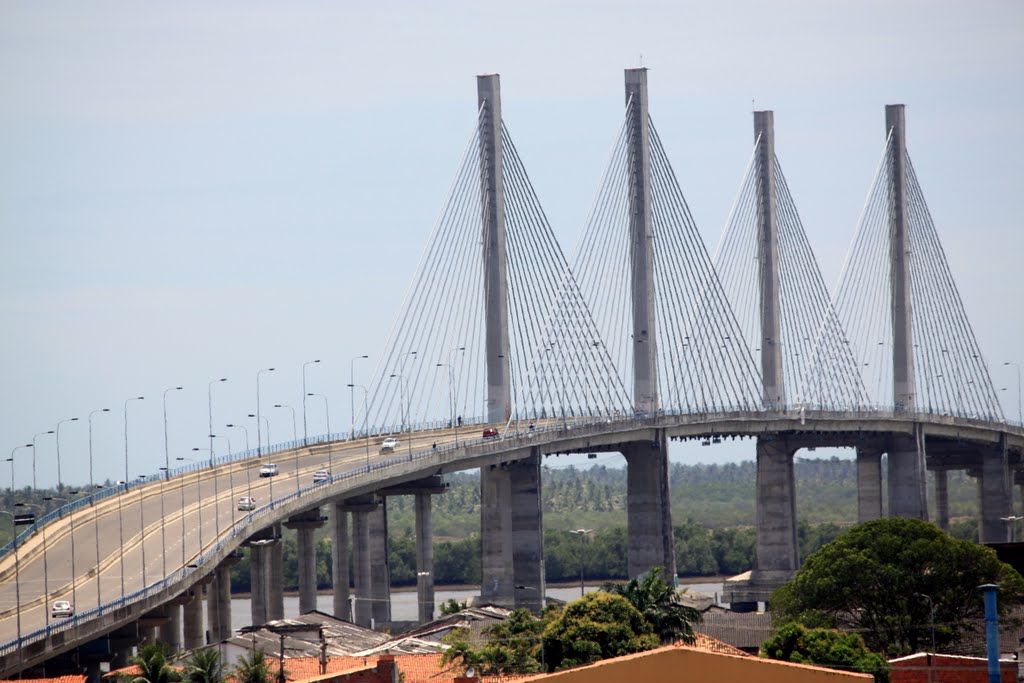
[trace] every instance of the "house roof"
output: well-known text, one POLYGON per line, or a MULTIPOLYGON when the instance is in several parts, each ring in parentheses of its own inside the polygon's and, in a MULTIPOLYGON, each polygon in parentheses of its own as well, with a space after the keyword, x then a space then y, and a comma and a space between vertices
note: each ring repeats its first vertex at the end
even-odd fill
POLYGON ((2 680, 0 683, 85 683, 88 678, 84 675, 64 675, 62 676, 47 678, 23 678, 16 680, 2 680))
POLYGON ((755 612, 743 613, 730 611, 718 612, 713 610, 703 613, 702 623, 698 625, 697 630, 715 639, 744 650, 757 650, 766 639, 771 635, 772 627, 771 617, 769 613, 759 613, 755 612))

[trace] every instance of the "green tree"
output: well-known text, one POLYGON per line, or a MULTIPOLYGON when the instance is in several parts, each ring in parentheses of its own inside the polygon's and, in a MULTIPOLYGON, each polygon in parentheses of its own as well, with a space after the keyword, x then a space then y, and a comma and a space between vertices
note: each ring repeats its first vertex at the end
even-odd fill
POLYGON ((130 658, 129 662, 140 669, 140 673, 122 676, 122 679, 131 683, 172 683, 181 680, 181 674, 171 665, 171 653, 169 645, 160 641, 150 641, 142 644, 139 648, 137 654, 130 658))
POLYGON ((439 606, 441 615, 448 615, 455 614, 467 608, 467 601, 460 602, 454 598, 450 598, 439 606))
POLYGON ((684 524, 674 527, 673 532, 677 573, 681 576, 707 576, 718 572, 718 566, 711 548, 710 535, 706 528, 689 518, 684 524))
POLYGON ((584 665, 606 658, 624 655, 657 647, 659 642, 650 625, 633 605, 622 596, 602 591, 589 594, 565 606, 558 615, 554 615, 542 634, 546 669, 552 671, 584 665))
POLYGON ((889 683, 889 667, 885 658, 868 650, 861 636, 832 629, 808 629, 799 624, 789 623, 778 629, 761 647, 760 656, 777 660, 809 664, 870 674, 874 676, 876 683, 889 683))
POLYGON ((461 671, 471 667, 480 675, 494 675, 527 674, 541 671, 543 659, 542 635, 547 619, 539 619, 526 609, 516 609, 506 620, 496 623, 484 630, 485 643, 475 648, 466 638, 467 629, 455 629, 442 640, 451 647, 442 655, 442 666, 461 671))
POLYGON ((238 659, 233 675, 237 683, 272 683, 272 666, 262 649, 255 649, 248 655, 242 655, 238 659))
POLYGON ((188 683, 223 683, 223 666, 219 652, 214 646, 195 651, 186 662, 183 672, 183 682, 188 683))
POLYGON ((624 584, 606 584, 602 590, 625 597, 640 613, 663 643, 670 643, 680 640, 689 644, 695 640, 693 626, 701 621, 701 615, 696 609, 682 604, 673 586, 668 585, 661 577, 663 567, 654 567, 638 579, 634 578, 624 584))
POLYGON ((1000 608, 1004 615, 1009 605, 1019 603, 1024 595, 1024 580, 1012 567, 999 561, 991 548, 955 539, 930 523, 912 519, 880 519, 858 525, 809 557, 793 579, 773 593, 769 603, 776 625, 796 621, 808 627, 840 628, 861 632, 870 650, 895 656, 918 650, 923 643, 930 643, 930 620, 928 595, 934 605, 935 642, 939 647, 958 642, 964 633, 976 630, 983 621, 983 601, 976 586, 992 582, 1002 585, 1000 608))

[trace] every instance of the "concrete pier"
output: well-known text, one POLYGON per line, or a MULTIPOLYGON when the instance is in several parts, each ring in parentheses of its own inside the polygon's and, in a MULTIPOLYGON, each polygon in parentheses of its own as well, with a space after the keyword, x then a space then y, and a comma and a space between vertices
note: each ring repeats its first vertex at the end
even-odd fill
POLYGON ((1005 519, 1013 514, 1011 480, 1005 438, 1004 434, 1001 447, 982 451, 979 484, 981 506, 980 510, 981 520, 979 531, 981 543, 999 542, 1004 543, 1009 541, 1009 525, 1005 519))
POLYGON ((270 545, 268 551, 267 596, 267 615, 269 620, 278 620, 284 618, 283 595, 283 552, 282 529, 280 524, 275 524, 274 529, 274 537, 276 542, 270 545))
POLYGON ((332 521, 332 570, 333 592, 333 613, 336 618, 353 621, 355 616, 351 613, 350 596, 349 555, 349 517, 342 501, 336 501, 330 506, 332 521))
POLYGON ((377 628, 382 628, 391 621, 390 578, 388 531, 386 505, 382 503, 368 515, 371 611, 373 622, 377 628))
POLYGON ((220 575, 215 571, 210 574, 210 579, 205 588, 206 626, 206 634, 210 642, 219 642, 218 637, 222 629, 220 621, 221 614, 218 608, 216 597, 219 591, 219 585, 220 575))
POLYGON ((354 570, 354 584, 355 600, 353 610, 355 624, 370 628, 373 619, 372 606, 372 565, 370 521, 370 515, 380 504, 373 494, 345 500, 344 509, 352 514, 352 546, 354 570))
POLYGON ((176 652, 182 648, 183 641, 182 638, 182 606, 180 602, 172 602, 166 605, 167 614, 169 618, 167 623, 160 627, 158 637, 162 641, 170 646, 172 652, 176 652))
POLYGON ((654 440, 630 444, 622 450, 627 462, 627 492, 628 572, 631 577, 640 576, 656 566, 661 566, 666 581, 673 584, 675 575, 675 566, 670 493, 668 478, 668 449, 664 432, 658 429, 654 440))
POLYGON ((917 437, 893 437, 887 458, 888 470, 888 490, 889 516, 894 517, 914 518, 924 520, 928 519, 926 470, 925 463, 926 456, 923 436, 917 426, 917 437))
POLYGON ((193 598, 183 603, 183 631, 184 649, 189 650, 201 647, 206 644, 203 626, 203 603, 201 586, 196 586, 190 592, 193 598))
POLYGON ((545 590, 543 539, 543 518, 541 500, 541 456, 538 449, 534 449, 534 454, 529 458, 511 463, 509 469, 512 507, 510 520, 513 549, 513 577, 514 603, 516 608, 526 608, 538 615, 543 610, 545 590))
POLYGON ((871 448, 865 448, 857 447, 857 480, 858 523, 874 520, 882 517, 882 490, 881 451, 871 448))
POLYGON ((208 594, 208 601, 214 605, 218 618, 218 629, 214 630, 211 625, 210 631, 213 642, 222 642, 230 638, 233 634, 231 616, 231 568, 242 559, 236 554, 228 557, 220 563, 215 571, 215 580, 211 585, 208 594))
POLYGON ((948 486, 948 471, 944 469, 933 470, 935 491, 936 517, 936 523, 941 529, 949 531, 949 509, 948 486))
POLYGON ((504 464, 481 467, 481 598, 484 603, 508 607, 515 605, 514 555, 512 525, 512 497, 511 476, 508 465, 504 464))
POLYGON ((414 500, 415 512, 415 534, 416 552, 418 620, 420 624, 434 620, 435 597, 434 592, 434 568, 432 538, 432 501, 430 493, 417 493, 414 500))
POLYGON ((756 517, 758 530, 757 553, 757 573, 775 575, 787 581, 799 567, 799 549, 797 539, 796 508, 796 498, 793 462, 795 451, 783 440, 771 441, 759 438, 757 446, 757 506, 756 517))
POLYGON ((324 525, 324 521, 321 517, 319 507, 291 516, 285 524, 287 528, 295 530, 297 534, 297 550, 299 597, 299 611, 301 615, 317 610, 317 587, 315 532, 324 525))
POLYGON ((261 625, 274 618, 269 611, 270 591, 269 583, 270 577, 270 546, 279 545, 275 529, 272 525, 261 530, 248 539, 245 544, 250 550, 251 621, 253 625, 261 625))

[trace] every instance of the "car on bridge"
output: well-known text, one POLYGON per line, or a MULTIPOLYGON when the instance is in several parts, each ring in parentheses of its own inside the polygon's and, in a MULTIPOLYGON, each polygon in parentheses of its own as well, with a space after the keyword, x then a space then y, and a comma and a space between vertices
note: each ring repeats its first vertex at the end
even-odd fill
POLYGON ((239 498, 237 505, 237 509, 240 511, 252 511, 256 509, 256 502, 255 498, 248 496, 244 496, 239 498))
POLYGON ((267 463, 262 465, 259 469, 259 477, 270 477, 274 476, 278 474, 278 466, 273 463, 267 463))
POLYGON ((74 614, 74 610, 72 605, 69 601, 61 600, 53 602, 51 613, 53 618, 62 618, 72 617, 74 614))
POLYGON ((483 430, 482 435, 482 439, 496 439, 500 437, 499 432, 497 428, 489 427, 483 430))
POLYGON ((400 443, 398 439, 394 437, 388 437, 381 443, 380 452, 385 453, 392 452, 397 449, 400 443))
POLYGON ((313 473, 313 484, 317 484, 327 482, 331 477, 330 471, 321 469, 323 470, 318 470, 313 473))

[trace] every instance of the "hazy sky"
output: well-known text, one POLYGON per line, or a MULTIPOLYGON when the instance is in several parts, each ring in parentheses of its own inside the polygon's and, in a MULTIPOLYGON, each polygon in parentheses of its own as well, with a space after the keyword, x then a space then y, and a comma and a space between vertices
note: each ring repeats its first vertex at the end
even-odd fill
MULTIPOLYGON (((301 413, 301 364, 318 357, 323 363, 308 368, 308 390, 328 394, 334 430, 348 429, 350 358, 370 354, 356 365, 356 382, 367 382, 475 121, 477 73, 501 73, 504 118, 564 249, 573 249, 623 112, 623 68, 649 66, 650 110, 708 245, 718 239, 753 143, 751 108, 775 110, 777 152, 827 282, 834 285, 884 142, 884 104, 907 104, 908 146, 971 320, 1009 417, 1017 416, 1017 375, 1004 361, 1024 362, 1021 193, 1023 188, 1024 4, 1018 1, 568 2, 57 2, 1 0, 0 5, 0 355, 0 433, 5 452, 72 416, 82 420, 61 427, 63 479, 75 483, 87 480, 87 413, 108 406, 112 413, 95 416, 96 479, 124 477, 124 399, 144 395, 129 407, 130 476, 152 472, 164 462, 161 396, 168 386, 186 387, 168 397, 171 459, 206 445, 208 381, 228 377, 214 388, 215 431, 255 410, 255 371, 276 366, 263 380, 263 404, 290 403, 301 413)), ((56 480, 53 436, 39 439, 39 483, 56 480)), ((269 408, 274 441, 291 438, 291 414, 269 408)), ((32 481, 29 450, 16 454, 16 486, 32 481)), ((322 402, 309 402, 310 432, 324 432, 322 402)), ((675 448, 674 457, 708 459, 710 449, 675 448)), ((245 439, 238 430, 230 435, 237 450, 245 439)))

